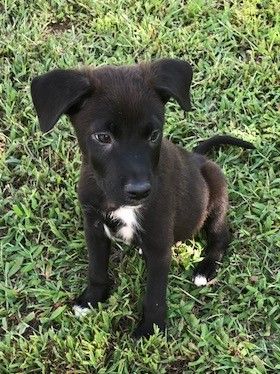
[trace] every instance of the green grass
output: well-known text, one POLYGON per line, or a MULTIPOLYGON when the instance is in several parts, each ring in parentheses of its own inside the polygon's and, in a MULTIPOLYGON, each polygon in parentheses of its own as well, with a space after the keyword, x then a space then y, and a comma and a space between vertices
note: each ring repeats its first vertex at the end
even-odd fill
POLYGON ((280 371, 280 233, 280 146, 279 103, 280 9, 278 0, 234 0, 148 1, 132 0, 24 1, 2 0, 0 7, 0 177, 0 217, 1 253, 0 314, 1 320, 0 373, 250 373, 275 373, 280 371), (140 300, 143 292, 145 268, 142 260, 132 248, 115 249, 111 261, 110 272, 115 284, 110 299, 82 321, 74 318, 69 303, 85 287, 87 260, 80 209, 76 193, 80 161, 78 146, 67 118, 62 119, 52 133, 41 135, 30 96, 30 79, 55 67, 63 68, 90 65, 131 63, 158 57, 178 57, 190 61, 194 67, 192 91, 194 110, 185 117, 174 102, 167 106, 165 134, 174 141, 190 149, 200 140, 216 134, 227 133, 254 142, 257 150, 249 151, 229 147, 210 155, 223 169, 228 179, 231 207, 229 216, 233 237, 229 253, 213 286, 197 289, 191 282, 192 265, 199 260, 202 242, 189 242, 174 249, 168 292, 169 318, 168 336, 156 335, 136 343, 130 337, 139 317, 140 300))

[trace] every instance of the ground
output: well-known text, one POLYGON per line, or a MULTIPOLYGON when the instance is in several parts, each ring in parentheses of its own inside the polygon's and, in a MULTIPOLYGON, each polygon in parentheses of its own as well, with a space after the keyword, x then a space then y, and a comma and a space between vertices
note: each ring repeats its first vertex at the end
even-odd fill
POLYGON ((0 4, 0 73, 1 77, 0 94, 0 216, 1 252, 0 315, 1 319, 0 373, 268 373, 280 372, 280 284, 279 261, 280 184, 279 67, 280 46, 279 1, 235 0, 146 1, 134 0, 23 1, 5 0, 0 4), (149 339, 136 342, 132 340, 131 333, 138 321, 145 274, 144 262, 134 249, 116 247, 111 260, 110 273, 114 283, 110 299, 82 321, 74 318, 69 302, 85 287, 87 260, 80 208, 77 200, 76 187, 79 173, 80 157, 76 139, 67 118, 63 118, 50 134, 41 135, 30 96, 30 82, 33 77, 57 67, 63 68, 91 65, 132 63, 159 57, 175 57, 189 60, 195 69, 192 90, 193 111, 184 116, 174 101, 167 106, 165 135, 189 150, 199 141, 216 134, 230 134, 255 143, 254 151, 227 147, 210 155, 224 170, 229 184, 230 204, 229 220, 232 233, 232 241, 229 252, 215 282, 207 287, 197 288, 191 282, 193 264, 199 260, 204 242, 201 238, 174 247, 174 257, 170 273, 168 297, 169 319, 167 335, 157 333, 149 339))

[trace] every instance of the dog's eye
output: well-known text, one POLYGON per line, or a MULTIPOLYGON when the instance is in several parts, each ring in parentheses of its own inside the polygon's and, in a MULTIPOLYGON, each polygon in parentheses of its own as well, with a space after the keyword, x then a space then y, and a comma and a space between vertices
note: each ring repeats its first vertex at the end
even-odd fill
POLYGON ((158 138, 159 140, 160 135, 160 131, 158 130, 154 130, 151 134, 149 138, 149 141, 153 143, 157 142, 158 138))
POLYGON ((112 138, 110 134, 105 132, 101 132, 103 133, 96 133, 91 136, 99 142, 99 143, 106 144, 111 144, 112 142, 112 138))

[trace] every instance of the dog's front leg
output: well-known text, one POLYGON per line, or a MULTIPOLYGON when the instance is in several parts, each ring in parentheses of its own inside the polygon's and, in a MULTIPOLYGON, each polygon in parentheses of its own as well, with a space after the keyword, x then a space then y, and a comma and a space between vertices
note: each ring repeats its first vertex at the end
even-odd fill
POLYGON ((84 213, 84 227, 88 251, 89 262, 88 277, 88 286, 80 296, 76 300, 76 305, 82 308, 87 308, 89 304, 93 307, 97 306, 98 302, 102 302, 107 299, 109 292, 109 286, 108 267, 111 244, 111 242, 105 234, 103 225, 100 221, 98 217, 91 213, 84 213))
POLYGON ((143 249, 147 267, 147 284, 146 293, 144 298, 143 313, 142 320, 136 329, 133 334, 135 338, 146 337, 154 333, 154 324, 158 326, 161 331, 165 330, 166 309, 167 311, 166 302, 166 294, 168 274, 170 265, 171 256, 171 252, 170 248, 165 251, 151 251, 143 249))

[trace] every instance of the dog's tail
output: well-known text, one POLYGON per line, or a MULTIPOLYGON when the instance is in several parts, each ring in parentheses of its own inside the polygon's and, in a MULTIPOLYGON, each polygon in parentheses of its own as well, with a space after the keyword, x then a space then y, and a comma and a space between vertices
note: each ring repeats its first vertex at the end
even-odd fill
POLYGON ((235 145, 243 148, 250 149, 255 149, 255 147, 252 143, 227 135, 218 135, 202 142, 197 146, 192 151, 203 155, 207 153, 210 149, 214 148, 219 147, 222 145, 235 145))

